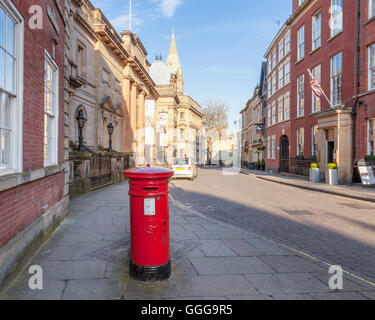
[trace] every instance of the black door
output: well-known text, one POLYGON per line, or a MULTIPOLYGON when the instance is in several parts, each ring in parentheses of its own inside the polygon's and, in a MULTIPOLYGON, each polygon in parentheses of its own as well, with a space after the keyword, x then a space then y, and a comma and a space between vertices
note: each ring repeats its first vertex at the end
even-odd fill
POLYGON ((289 141, 287 136, 282 136, 280 146, 280 168, 281 172, 289 172, 289 141))
POLYGON ((334 141, 328 141, 327 152, 327 163, 333 163, 334 161, 334 153, 335 145, 334 141))

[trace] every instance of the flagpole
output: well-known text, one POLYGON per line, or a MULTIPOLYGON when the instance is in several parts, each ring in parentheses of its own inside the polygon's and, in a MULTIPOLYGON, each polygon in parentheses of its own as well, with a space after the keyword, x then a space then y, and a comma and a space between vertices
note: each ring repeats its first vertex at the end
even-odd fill
POLYGON ((131 32, 132 28, 132 0, 129 0, 129 29, 131 32))
MULTIPOLYGON (((330 105, 331 108, 332 106, 332 104, 329 98, 328 98, 320 84, 319 83, 322 92, 324 96, 330 105)), ((314 77, 311 71, 309 70, 311 69, 307 69, 311 77, 314 78, 314 77)))

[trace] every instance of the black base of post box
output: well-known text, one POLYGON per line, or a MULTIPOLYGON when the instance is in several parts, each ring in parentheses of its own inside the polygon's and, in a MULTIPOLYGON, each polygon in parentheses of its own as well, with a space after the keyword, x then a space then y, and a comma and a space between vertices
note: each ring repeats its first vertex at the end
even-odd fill
POLYGON ((169 279, 171 274, 171 264, 170 260, 166 265, 161 266, 149 267, 135 265, 131 260, 130 263, 130 276, 134 279, 139 281, 150 282, 160 281, 169 279))

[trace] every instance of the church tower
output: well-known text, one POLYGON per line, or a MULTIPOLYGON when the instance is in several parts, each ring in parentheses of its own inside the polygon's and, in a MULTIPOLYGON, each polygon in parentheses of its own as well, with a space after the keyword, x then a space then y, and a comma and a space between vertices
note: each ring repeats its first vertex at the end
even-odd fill
POLYGON ((177 78, 177 94, 183 95, 184 91, 184 87, 182 70, 181 65, 178 54, 174 33, 173 32, 172 36, 169 52, 166 65, 168 70, 171 75, 175 75, 177 78))

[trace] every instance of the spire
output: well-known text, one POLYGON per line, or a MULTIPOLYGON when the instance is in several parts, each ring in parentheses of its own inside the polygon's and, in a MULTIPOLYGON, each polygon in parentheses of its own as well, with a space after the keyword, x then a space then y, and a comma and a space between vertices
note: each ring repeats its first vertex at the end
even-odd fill
POLYGON ((174 30, 173 29, 171 42, 168 56, 166 65, 169 72, 177 76, 177 89, 182 95, 183 91, 183 77, 181 65, 178 54, 175 38, 174 30))

